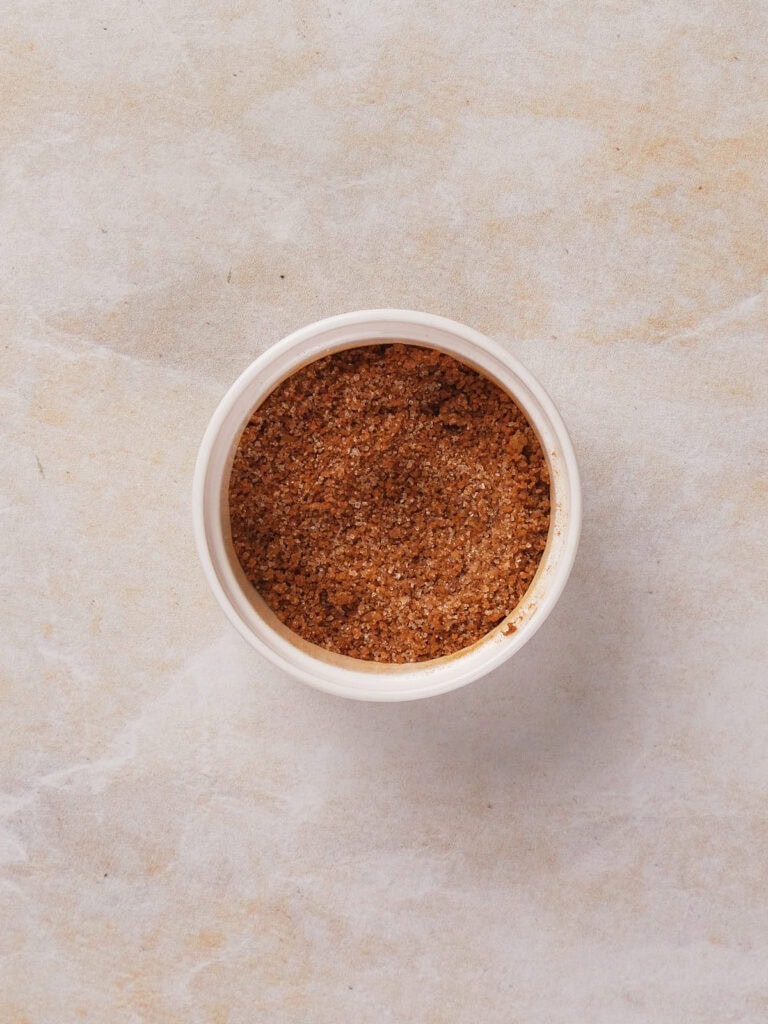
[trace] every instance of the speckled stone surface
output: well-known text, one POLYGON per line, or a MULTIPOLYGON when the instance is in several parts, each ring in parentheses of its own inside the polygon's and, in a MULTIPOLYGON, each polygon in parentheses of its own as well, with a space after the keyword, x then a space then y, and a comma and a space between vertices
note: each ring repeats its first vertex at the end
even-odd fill
POLYGON ((367 4, 258 3, 241 0, 84 0, 74 5, 11 0, 4 9, 0 93, 1 681, 0 774, 0 1020, 5 1024, 294 1024, 763 1023, 768 1019, 768 761, 767 578, 768 174, 768 11, 759 0, 367 4), (273 671, 228 626, 202 581, 190 531, 190 481, 198 442, 219 396, 252 358, 289 331, 326 314, 381 305, 442 312, 492 335, 534 371, 561 407, 580 455, 586 502, 582 548, 569 586, 548 623, 509 665, 466 689, 425 702, 384 707, 323 696, 273 671))

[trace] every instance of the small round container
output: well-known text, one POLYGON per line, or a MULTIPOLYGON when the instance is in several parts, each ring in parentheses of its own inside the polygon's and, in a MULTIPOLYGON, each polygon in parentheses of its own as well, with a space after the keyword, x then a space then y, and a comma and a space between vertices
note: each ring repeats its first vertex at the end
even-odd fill
POLYGON ((233 384, 214 413, 201 444, 194 477, 193 504, 195 538, 205 574, 215 596, 233 625, 257 651, 287 673, 317 688, 339 696, 376 701, 397 701, 433 696, 462 686, 493 670, 519 650, 543 624, 561 594, 575 558, 581 526, 581 491, 575 453, 562 419, 540 384, 504 349, 475 330, 439 316, 412 311, 387 309, 355 312, 328 318, 294 332, 258 357, 233 384), (229 526, 228 489, 231 466, 240 435, 254 410, 283 380, 305 364, 342 349, 385 341, 399 340, 444 351, 493 380, 518 403, 535 429, 547 456, 551 477, 551 523, 547 544, 534 580, 520 603, 499 626, 475 644, 453 654, 425 662, 402 664, 381 664, 334 654, 306 641, 282 624, 247 580, 234 553, 229 526))

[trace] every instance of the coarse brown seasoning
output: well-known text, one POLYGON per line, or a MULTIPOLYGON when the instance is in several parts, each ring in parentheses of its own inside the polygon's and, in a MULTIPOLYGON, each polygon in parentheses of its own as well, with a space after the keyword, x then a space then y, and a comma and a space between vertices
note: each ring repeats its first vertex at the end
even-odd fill
POLYGON ((228 486, 233 546, 244 572, 280 620, 305 639, 331 651, 371 661, 397 663, 421 661, 453 653, 482 638, 518 604, 534 576, 546 544, 550 520, 549 474, 546 459, 534 430, 513 400, 489 379, 445 353, 397 342, 352 348, 309 363, 284 381, 257 409, 240 437, 228 486))

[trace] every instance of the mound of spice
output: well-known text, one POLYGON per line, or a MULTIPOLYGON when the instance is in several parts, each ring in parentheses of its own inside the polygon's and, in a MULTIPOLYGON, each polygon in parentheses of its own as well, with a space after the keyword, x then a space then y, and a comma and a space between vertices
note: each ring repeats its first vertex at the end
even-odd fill
POLYGON ((449 355, 399 342, 354 348, 319 359, 288 377, 257 409, 241 435, 230 475, 229 504, 233 547, 247 577, 281 621, 305 639, 331 651, 379 663, 417 662, 453 653, 481 639, 516 607, 532 580, 545 547, 550 521, 549 472, 539 439, 516 403, 493 382, 449 355))

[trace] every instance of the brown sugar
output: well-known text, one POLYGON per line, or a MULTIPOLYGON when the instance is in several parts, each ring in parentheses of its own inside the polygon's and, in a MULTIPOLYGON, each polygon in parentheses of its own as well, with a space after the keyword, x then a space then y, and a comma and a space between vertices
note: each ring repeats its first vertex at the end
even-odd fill
POLYGON ((550 521, 549 467, 537 435, 515 402, 492 381, 445 353, 412 345, 388 343, 352 348, 309 363, 280 384, 258 408, 243 431, 234 457, 229 486, 229 506, 233 547, 247 577, 281 621, 306 640, 334 652, 377 662, 417 662, 453 653, 481 639, 516 607, 533 579, 546 544, 550 521))

